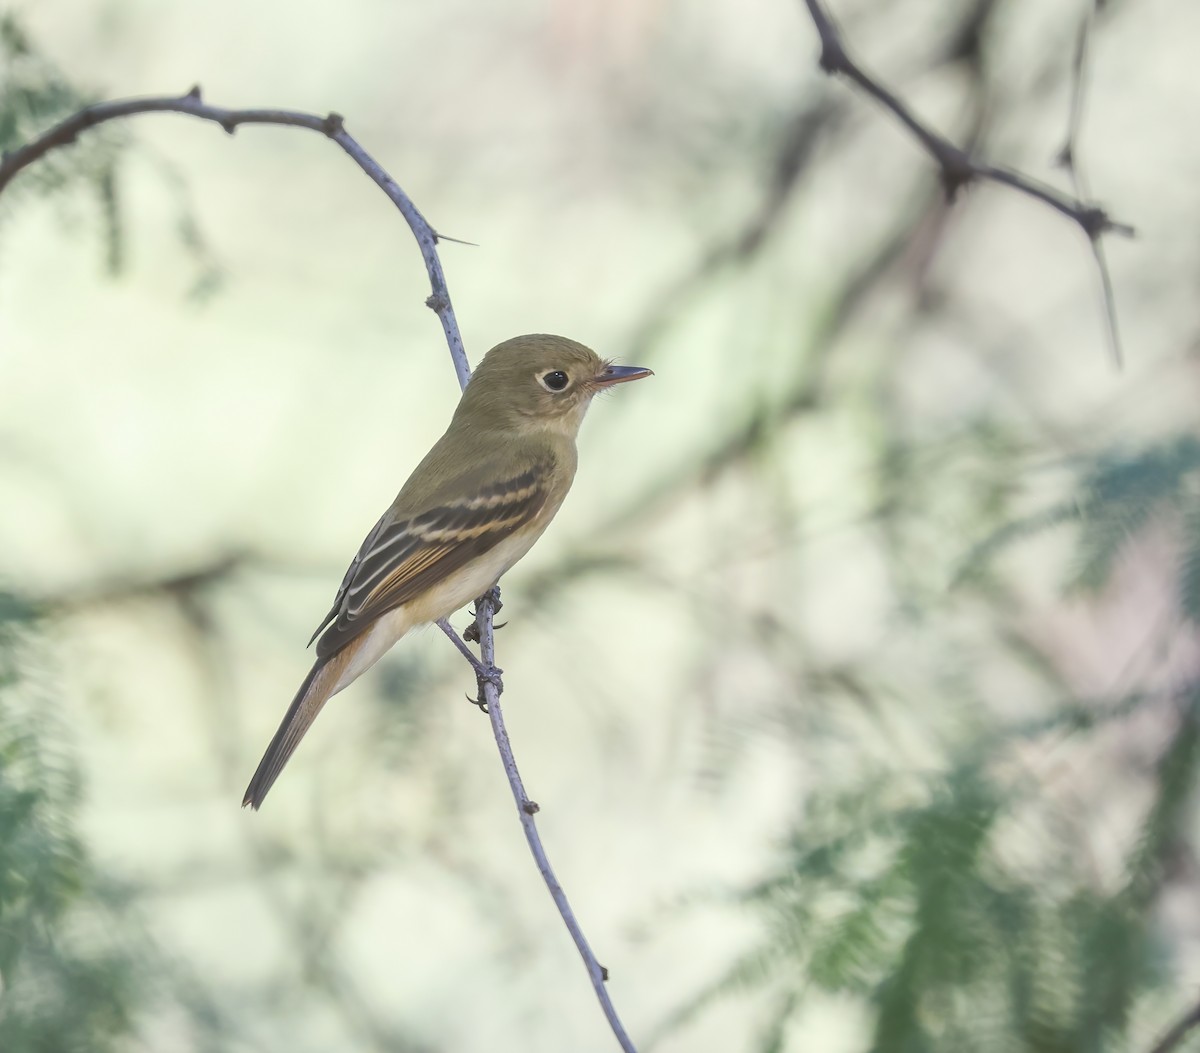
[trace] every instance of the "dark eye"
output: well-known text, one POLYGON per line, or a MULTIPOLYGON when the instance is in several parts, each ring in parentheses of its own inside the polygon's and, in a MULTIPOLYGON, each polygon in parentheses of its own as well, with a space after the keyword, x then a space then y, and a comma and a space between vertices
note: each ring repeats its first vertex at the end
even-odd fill
POLYGON ((555 370, 542 375, 540 379, 544 387, 553 392, 561 392, 566 388, 569 382, 569 378, 565 372, 555 370))

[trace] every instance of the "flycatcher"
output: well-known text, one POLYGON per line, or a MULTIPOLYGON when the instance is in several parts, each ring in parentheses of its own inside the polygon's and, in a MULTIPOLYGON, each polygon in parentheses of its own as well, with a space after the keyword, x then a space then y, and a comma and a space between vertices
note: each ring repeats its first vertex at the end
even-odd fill
POLYGON ((388 509, 368 535, 346 573, 330 611, 314 634, 317 660, 300 687, 247 788, 243 803, 257 809, 326 701, 365 672, 411 628, 444 618, 490 589, 534 545, 560 507, 572 483, 577 464, 576 437, 593 395, 607 387, 652 375, 647 368, 612 365, 578 342, 552 335, 526 335, 498 344, 483 358, 463 394, 447 430, 419 464, 388 509))

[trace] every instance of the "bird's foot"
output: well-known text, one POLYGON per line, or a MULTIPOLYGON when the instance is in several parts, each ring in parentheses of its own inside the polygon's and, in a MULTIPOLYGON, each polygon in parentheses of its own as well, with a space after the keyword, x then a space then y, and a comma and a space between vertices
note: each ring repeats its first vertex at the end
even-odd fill
MULTIPOLYGON (((462 637, 469 642, 480 643, 479 609, 478 600, 475 607, 472 611, 475 620, 467 626, 462 637)), ((487 598, 491 601, 493 616, 501 611, 503 606, 500 596, 500 590, 498 586, 494 586, 479 599, 487 598)), ((494 631, 503 628, 506 623, 493 624, 494 631)))
POLYGON ((490 683, 495 687, 497 696, 503 693, 502 669, 495 666, 487 666, 480 662, 474 662, 474 666, 477 679, 477 693, 476 697, 467 696, 468 700, 483 712, 488 713, 489 711, 485 695, 484 685, 490 683))

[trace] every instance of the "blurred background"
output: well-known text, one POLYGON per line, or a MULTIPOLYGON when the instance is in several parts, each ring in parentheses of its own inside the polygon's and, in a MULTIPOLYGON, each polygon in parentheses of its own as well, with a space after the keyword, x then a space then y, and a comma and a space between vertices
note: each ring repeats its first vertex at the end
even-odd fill
MULTIPOLYGON (((1090 24, 1076 156, 1090 191, 1140 236, 1105 239, 1126 362, 1114 365, 1096 262, 1077 227, 1033 200, 984 184, 946 206, 934 167, 894 119, 817 68, 817 34, 798 0, 337 4, 25 0, 0 15, 0 146, 11 149, 89 100, 202 89, 218 106, 335 110, 443 233, 479 244, 441 249, 470 357, 517 332, 561 332, 658 375, 597 402, 584 428, 576 488, 546 538, 504 582, 505 713, 546 844, 641 1050, 1104 1051, 1200 1048, 1200 1034, 1170 1036, 1200 995, 1196 780, 1200 741, 1200 444, 1198 370, 1200 8, 1190 0, 842 0, 831 5, 855 54, 957 142, 1060 186, 1081 25, 1090 24)), ((529 858, 486 719, 464 699, 473 677, 437 631, 413 635, 326 710, 259 815, 238 808, 247 781, 310 660, 304 648, 362 538, 447 420, 459 394, 416 247, 397 212, 336 147, 313 133, 151 115, 111 124, 17 176, 0 201, 0 1050, 601 1051, 615 1048, 577 957, 529 858)))

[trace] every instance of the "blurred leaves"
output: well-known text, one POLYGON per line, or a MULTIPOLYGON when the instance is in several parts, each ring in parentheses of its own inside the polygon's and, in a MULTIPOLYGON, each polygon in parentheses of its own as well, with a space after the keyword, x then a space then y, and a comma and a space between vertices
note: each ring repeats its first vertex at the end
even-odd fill
POLYGON ((1164 866, 1182 836, 1195 788, 1200 690, 1193 687, 1186 698, 1177 733, 1158 763, 1155 799, 1138 842, 1130 853, 1124 882, 1115 890, 1098 889, 1087 869, 1085 852, 1040 852, 1053 866, 1019 864, 1009 846, 1033 835, 1026 825, 1012 823, 1021 792, 972 762, 924 784, 925 802, 897 807, 887 801, 898 790, 896 779, 883 779, 858 794, 814 799, 795 830, 780 870, 745 895, 744 902, 762 915, 767 938, 680 1018, 739 988, 781 990, 793 1012, 813 990, 861 997, 874 1017, 870 1049, 879 1053, 979 1050, 1077 1051, 1122 1048, 1136 999, 1164 976, 1165 963, 1152 909, 1163 880, 1164 866))
POLYGON ((1076 524, 1078 536, 1073 563, 1066 585, 1069 590, 1093 593, 1102 590, 1112 575, 1117 558, 1148 525, 1171 518, 1181 533, 1175 576, 1179 611, 1190 622, 1200 625, 1200 438, 1189 434, 1156 443, 1136 453, 1106 452, 1096 456, 1085 470, 1074 497, 1003 526, 967 558, 959 578, 967 580, 984 572, 996 554, 1021 539, 1033 537, 1059 525, 1076 524))
MULTIPOLYGON (((95 100, 76 87, 38 50, 14 14, 0 15, 0 151, 10 150, 45 132, 56 122, 95 100)), ((107 131, 86 136, 68 150, 54 151, 17 180, 13 189, 18 196, 32 194, 41 197, 55 196, 82 186, 90 189, 98 202, 103 222, 107 270, 118 274, 123 257, 123 237, 117 185, 117 156, 127 140, 118 132, 107 131)))
POLYGON ((0 776, 0 1048, 7 1053, 117 1049, 117 1040, 131 1032, 140 989, 133 960, 106 929, 101 880, 88 857, 75 826, 80 793, 75 765, 59 751, 65 736, 50 723, 55 704, 29 683, 22 661, 28 659, 34 632, 20 603, 0 595, 0 776))
MULTIPOLYGON (((0 15, 0 150, 11 150, 45 130, 49 125, 92 101, 70 84, 54 66, 37 51, 14 14, 0 15)), ((29 178, 43 190, 60 188, 72 174, 61 165, 70 163, 71 155, 78 159, 78 151, 37 165, 29 178)))
MULTIPOLYGON (((75 205, 74 193, 85 190, 94 202, 102 244, 105 271, 112 277, 122 273, 128 261, 120 164, 135 142, 120 123, 89 131, 67 149, 54 150, 23 172, 5 192, 3 201, 20 203, 30 196, 54 200, 67 210, 75 205)), ((0 14, 0 152, 11 150, 46 132, 57 122, 98 99, 74 84, 37 47, 15 14, 0 14)), ((196 302, 202 302, 219 290, 223 274, 199 223, 188 183, 172 164, 143 149, 176 200, 176 230, 180 246, 195 263, 197 271, 187 295, 196 302)), ((9 210, 0 206, 0 220, 9 210)))
MULTIPOLYGON (((1138 1037, 1130 1030, 1140 1004, 1172 984, 1172 946, 1163 938, 1156 912, 1164 884, 1195 868, 1191 836, 1200 760, 1200 681, 1193 679, 1172 691, 1134 691, 1106 706, 1071 698, 1037 721, 1017 725, 983 722, 974 737, 947 751, 943 773, 921 776, 893 766, 862 777, 849 789, 819 791, 806 801, 778 868, 740 899, 762 917, 765 939, 676 1016, 676 1028, 715 1000, 743 990, 767 991, 794 1015, 814 992, 856 996, 871 1013, 873 1053, 940 1053, 966 1049, 1044 1053, 1129 1049, 1138 1037), (1116 881, 1097 873, 1086 828, 1067 821, 1062 800, 1023 761, 1029 742, 1053 732, 1080 747, 1149 707, 1164 729, 1149 783, 1150 797, 1116 881)), ((1075 524, 1075 552, 1065 589, 1095 593, 1107 587, 1124 548, 1164 521, 1179 528, 1175 575, 1179 615, 1186 626, 1200 624, 1200 439, 1186 434, 1130 453, 1100 452, 1082 470, 1074 498, 1007 524, 969 557, 963 581, 979 580, 998 551, 1064 524, 1075 524)), ((759 1048, 776 1050, 787 1025, 777 1020, 759 1048)), ((1013 646, 1013 655, 1031 666, 1045 663, 1045 655, 1013 646)), ((892 516, 902 504, 892 500, 884 508, 892 516)))

